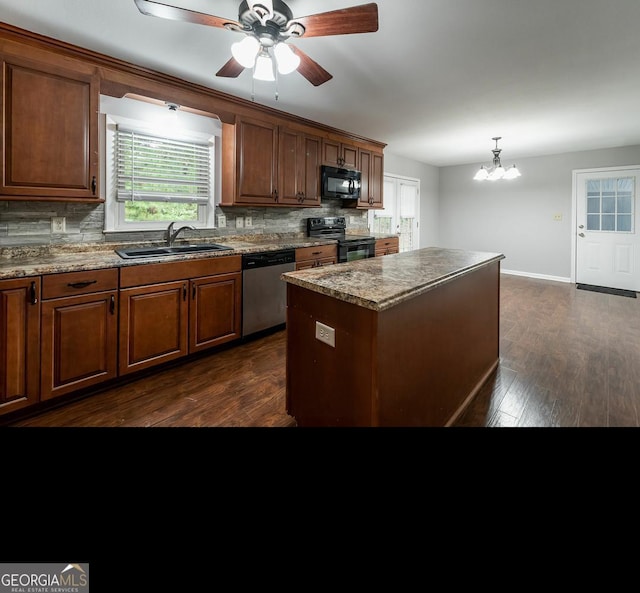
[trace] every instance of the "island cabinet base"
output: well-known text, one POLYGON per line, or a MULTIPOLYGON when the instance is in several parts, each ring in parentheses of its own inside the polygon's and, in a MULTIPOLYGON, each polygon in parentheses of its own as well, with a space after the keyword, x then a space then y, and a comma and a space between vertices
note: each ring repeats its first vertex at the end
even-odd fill
POLYGON ((499 313, 500 263, 493 262, 442 284, 424 293, 381 311, 376 311, 288 283, 287 324, 287 412, 295 418, 298 426, 399 427, 440 427, 450 425, 463 410, 497 366, 499 359, 499 313), (335 330, 335 348, 316 338, 317 321, 335 330))

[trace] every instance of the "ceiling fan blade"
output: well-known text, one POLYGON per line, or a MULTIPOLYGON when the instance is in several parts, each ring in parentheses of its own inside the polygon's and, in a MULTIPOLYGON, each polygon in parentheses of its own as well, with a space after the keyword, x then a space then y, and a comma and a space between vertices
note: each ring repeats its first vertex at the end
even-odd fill
POLYGON ((294 18, 293 22, 301 23, 305 29, 303 37, 315 37, 348 34, 374 32, 378 30, 378 10, 376 2, 368 4, 311 15, 299 18, 294 18))
POLYGON ((216 76, 225 77, 235 78, 239 76, 246 68, 234 59, 236 58, 231 57, 221 68, 216 74, 216 76))
POLYGON ((300 63, 297 69, 299 73, 315 86, 318 86, 330 80, 333 76, 301 50, 293 45, 289 44, 292 49, 300 59, 300 63))
POLYGON ((243 30, 243 26, 236 21, 212 15, 181 8, 161 3, 154 0, 134 0, 141 14, 167 19, 204 25, 221 28, 226 28, 234 30, 243 30))

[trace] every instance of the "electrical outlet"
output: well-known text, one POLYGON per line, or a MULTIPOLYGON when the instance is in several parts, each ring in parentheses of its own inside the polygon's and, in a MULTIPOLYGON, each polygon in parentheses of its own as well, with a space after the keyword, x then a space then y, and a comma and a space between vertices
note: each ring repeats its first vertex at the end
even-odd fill
POLYGON ((51 232, 58 234, 62 233, 66 233, 66 217, 51 217, 51 232))
POLYGON ((335 347, 335 329, 320 322, 316 321, 316 327, 315 336, 318 340, 327 344, 332 347, 335 347))
POLYGON ((243 228, 244 224, 244 218, 242 217, 236 217, 236 228, 243 228))
POLYGON ((562 221, 562 214, 560 213, 555 213, 553 216, 553 220, 556 221, 562 221))
POLYGON ((224 215, 218 215, 218 227, 221 228, 225 228, 226 226, 226 216, 224 215))
POLYGON ((245 227, 248 228, 252 227, 252 217, 248 216, 246 217, 245 218, 245 227))

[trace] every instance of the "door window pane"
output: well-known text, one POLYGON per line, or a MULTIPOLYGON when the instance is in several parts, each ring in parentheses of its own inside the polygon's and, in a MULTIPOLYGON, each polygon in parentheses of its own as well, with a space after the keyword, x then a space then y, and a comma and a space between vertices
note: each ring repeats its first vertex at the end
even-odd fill
POLYGON ((622 214, 617 216, 617 229, 622 232, 631 232, 632 228, 632 219, 631 215, 622 214))
POLYGON ((586 180, 587 200, 586 204, 587 214, 587 230, 592 231, 619 232, 633 232, 633 217, 634 195, 635 191, 634 178, 617 178, 613 178, 586 180))

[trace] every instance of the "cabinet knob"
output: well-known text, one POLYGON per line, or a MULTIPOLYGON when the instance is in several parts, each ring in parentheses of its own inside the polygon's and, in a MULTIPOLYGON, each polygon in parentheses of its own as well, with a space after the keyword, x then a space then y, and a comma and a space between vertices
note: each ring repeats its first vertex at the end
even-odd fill
POLYGON ((38 302, 38 298, 36 286, 36 282, 34 281, 35 282, 31 282, 30 289, 30 303, 35 306, 38 302))
POLYGON ((97 187, 97 183, 96 176, 94 176, 92 177, 91 186, 91 190, 93 195, 97 194, 96 193, 97 187))

